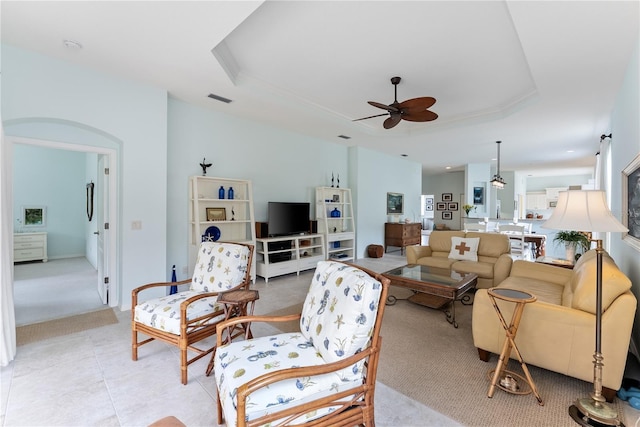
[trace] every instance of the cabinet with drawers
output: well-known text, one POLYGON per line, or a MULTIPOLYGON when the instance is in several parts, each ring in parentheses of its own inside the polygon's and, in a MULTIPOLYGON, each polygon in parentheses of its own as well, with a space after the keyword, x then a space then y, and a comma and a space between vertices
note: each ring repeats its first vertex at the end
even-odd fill
POLYGON ((35 260, 41 260, 44 262, 48 262, 47 247, 47 232, 34 232, 30 233, 14 233, 14 262, 30 261, 35 260))
POLYGON ((404 247, 411 245, 416 245, 421 243, 421 223, 385 223, 385 253, 388 246, 401 247, 401 254, 404 254, 404 247))

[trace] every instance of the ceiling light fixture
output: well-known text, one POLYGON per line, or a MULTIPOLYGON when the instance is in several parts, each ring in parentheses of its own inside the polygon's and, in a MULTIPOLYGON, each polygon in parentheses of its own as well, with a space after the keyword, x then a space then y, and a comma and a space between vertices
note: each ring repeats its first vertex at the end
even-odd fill
POLYGON ((504 180, 500 175, 500 147, 501 141, 496 141, 497 147, 497 169, 496 173, 491 181, 491 185, 496 188, 498 189, 502 189, 504 188, 506 184, 504 180))

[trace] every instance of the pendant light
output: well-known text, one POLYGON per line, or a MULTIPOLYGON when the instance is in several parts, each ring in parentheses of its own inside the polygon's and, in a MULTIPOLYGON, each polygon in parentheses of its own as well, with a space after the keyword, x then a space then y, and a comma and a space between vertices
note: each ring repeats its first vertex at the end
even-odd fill
POLYGON ((491 181, 491 185, 496 188, 498 189, 502 189, 504 188, 506 184, 504 180, 500 175, 500 147, 501 141, 496 141, 497 147, 497 169, 496 173, 491 181))

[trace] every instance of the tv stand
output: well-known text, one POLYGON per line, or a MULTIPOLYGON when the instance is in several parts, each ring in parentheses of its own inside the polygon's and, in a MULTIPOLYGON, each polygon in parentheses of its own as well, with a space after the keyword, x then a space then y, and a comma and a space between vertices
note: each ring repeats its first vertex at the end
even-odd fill
POLYGON ((268 283, 269 278, 296 272, 299 276, 300 271, 314 269, 318 262, 325 259, 325 247, 323 234, 310 234, 308 235, 284 236, 280 237, 260 238, 256 239, 256 274, 264 278, 266 283, 268 283))

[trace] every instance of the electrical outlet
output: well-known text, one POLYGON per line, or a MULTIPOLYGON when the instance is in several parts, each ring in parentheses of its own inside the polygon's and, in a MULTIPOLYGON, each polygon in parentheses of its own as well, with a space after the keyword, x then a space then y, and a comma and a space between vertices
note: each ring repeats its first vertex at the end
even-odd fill
POLYGON ((142 226, 142 222, 138 220, 139 221, 132 221, 131 224, 131 229, 134 230, 141 230, 142 226))

